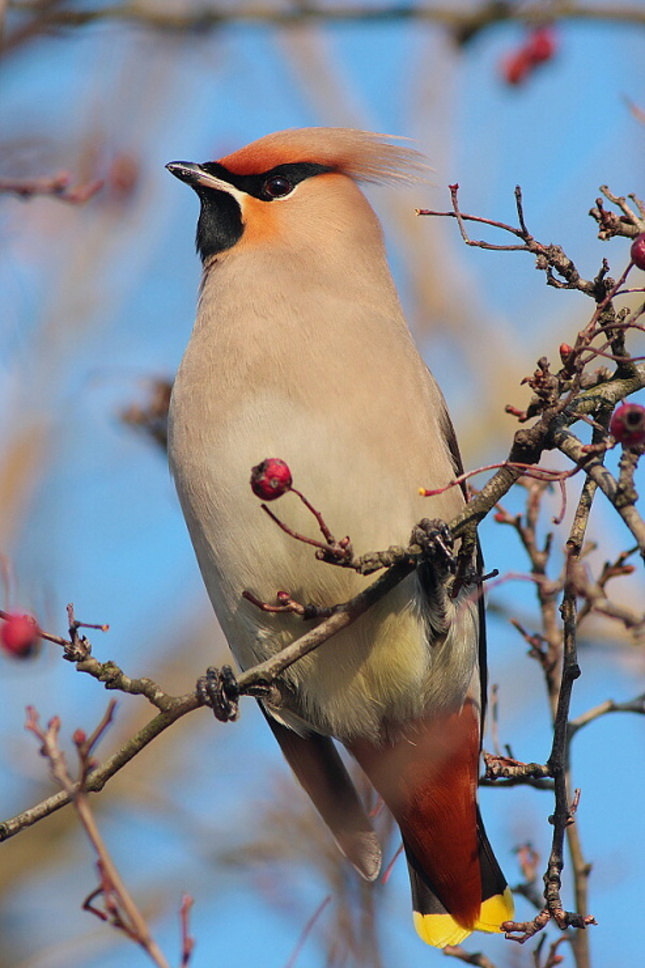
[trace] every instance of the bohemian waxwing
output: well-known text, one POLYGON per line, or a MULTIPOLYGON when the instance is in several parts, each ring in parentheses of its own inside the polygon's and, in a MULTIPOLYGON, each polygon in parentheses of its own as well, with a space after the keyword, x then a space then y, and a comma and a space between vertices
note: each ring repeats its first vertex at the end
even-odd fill
MULTIPOLYGON (((284 533, 263 512, 249 485, 250 468, 269 456, 286 461, 300 490, 320 509, 335 535, 350 535, 356 554, 407 543, 414 524, 427 517, 450 521, 464 505, 464 494, 455 486, 432 498, 421 498, 418 487, 442 488, 461 468, 457 444, 441 393, 413 344, 386 261, 380 223, 356 182, 409 181, 425 167, 419 154, 382 136, 350 129, 312 128, 273 133, 211 164, 171 163, 168 170, 195 189, 201 204, 196 241, 204 267, 196 323, 175 381, 170 411, 169 446, 171 468, 205 584, 222 627, 242 670, 261 662, 300 636, 307 627, 297 615, 267 613, 241 595, 245 590, 261 602, 274 602, 279 589, 301 602, 327 606, 346 601, 373 580, 316 559, 311 548, 284 533)), ((290 765, 347 856, 367 880, 377 878, 381 863, 380 846, 332 739, 338 740, 352 753, 399 823, 407 856, 417 932, 427 943, 440 947, 461 942, 472 930, 495 931, 513 914, 511 895, 484 832, 476 797, 485 687, 485 643, 480 588, 475 578, 454 598, 445 593, 445 575, 427 561, 353 624, 281 674, 279 709, 264 703, 264 713, 290 765)), ((315 522, 294 493, 280 498, 280 517, 295 531, 316 536, 315 522)))

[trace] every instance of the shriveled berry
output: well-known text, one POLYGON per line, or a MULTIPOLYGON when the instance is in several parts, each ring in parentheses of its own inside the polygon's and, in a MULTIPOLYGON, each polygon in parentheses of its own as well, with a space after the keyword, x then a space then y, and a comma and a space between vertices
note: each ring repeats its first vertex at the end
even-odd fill
POLYGON ((32 616, 25 614, 12 613, 0 626, 0 645, 4 651, 14 656, 22 658, 27 657, 34 651, 39 641, 38 624, 32 616))
POLYGON ((611 419, 609 428, 610 432, 617 442, 627 446, 645 444, 645 407, 634 403, 625 403, 615 411, 611 419))
POLYGON ((268 458, 253 468, 250 481, 254 494, 264 500, 270 501, 279 497, 290 489, 292 485, 292 476, 289 468, 285 461, 277 458, 268 458))
POLYGON ((635 266, 642 270, 645 270, 645 233, 641 233, 636 237, 632 243, 630 251, 631 259, 635 266))

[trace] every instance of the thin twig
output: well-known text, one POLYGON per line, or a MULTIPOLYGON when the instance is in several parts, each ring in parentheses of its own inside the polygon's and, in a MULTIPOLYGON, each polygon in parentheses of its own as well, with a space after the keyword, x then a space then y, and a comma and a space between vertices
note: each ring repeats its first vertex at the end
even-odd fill
POLYGON ((105 183, 102 179, 96 179, 71 187, 70 185, 71 177, 68 172, 61 172, 53 176, 23 180, 15 179, 0 179, 0 194, 14 194, 25 200, 38 196, 52 196, 62 201, 76 205, 84 204, 100 191, 105 183))
MULTIPOLYGON (((466 42, 482 30, 499 22, 543 23, 544 9, 541 2, 526 3, 519 9, 507 4, 487 3, 472 11, 448 5, 398 3, 390 5, 354 4, 299 4, 287 9, 277 8, 265 3, 250 3, 238 8, 212 6, 187 12, 159 9, 134 2, 93 8, 61 7, 42 1, 24 8, 36 22, 19 27, 6 39, 6 46, 10 48, 29 38, 31 31, 55 27, 79 27, 99 21, 110 20, 138 23, 153 30, 203 34, 229 24, 242 23, 261 24, 272 27, 291 26, 300 23, 322 22, 354 23, 427 22, 441 25, 450 30, 458 41, 466 42)), ((610 22, 645 24, 645 14, 639 5, 587 5, 560 2, 556 12, 556 18, 610 22)))
POLYGON ((465 963, 482 968, 497 968, 487 956, 480 952, 470 953, 460 945, 446 945, 443 950, 444 956, 453 957, 465 963))
POLYGON ((185 894, 182 898, 180 910, 181 937, 182 939, 181 960, 180 964, 181 968, 187 968, 195 946, 195 939, 190 935, 189 926, 189 922, 190 912, 194 902, 191 896, 185 894))
POLYGON ((333 899, 328 894, 318 906, 305 925, 290 957, 284 968, 295 968, 297 960, 307 939, 311 933, 315 924, 331 901, 333 899))
POLYGON ((40 727, 36 711, 30 707, 27 728, 37 736, 41 743, 41 752, 48 760, 53 777, 60 785, 73 804, 82 826, 96 854, 100 880, 99 890, 92 892, 91 899, 99 894, 104 897, 106 913, 92 907, 88 900, 84 906, 111 923, 140 945, 159 968, 170 968, 169 964, 153 938, 146 922, 128 891, 111 857, 98 828, 87 797, 86 782, 93 764, 91 756, 94 747, 104 733, 112 719, 115 704, 112 700, 100 723, 88 738, 82 731, 75 732, 74 739, 79 759, 79 777, 76 781, 70 775, 65 758, 58 744, 60 720, 56 717, 50 722, 46 731, 40 727))
POLYGON ((609 699, 588 710, 569 722, 569 739, 572 739, 580 729, 606 715, 612 713, 632 713, 645 715, 645 693, 643 693, 631 700, 623 702, 619 702, 609 699))

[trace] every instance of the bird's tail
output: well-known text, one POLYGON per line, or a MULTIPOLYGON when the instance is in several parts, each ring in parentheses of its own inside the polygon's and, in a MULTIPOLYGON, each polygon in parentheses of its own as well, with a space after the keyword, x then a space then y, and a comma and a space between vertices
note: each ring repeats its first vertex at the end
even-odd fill
POLYGON ((436 884, 422 867, 408 844, 404 841, 411 886, 415 928, 422 940, 429 944, 440 948, 461 943, 472 931, 499 932, 502 923, 513 918, 513 899, 507 883, 494 855, 477 811, 478 856, 475 866, 479 865, 479 884, 471 893, 472 903, 460 906, 455 895, 450 893, 446 897, 447 908, 442 899, 444 885, 440 883, 443 879, 439 873, 436 884))
POLYGON ((484 831, 476 800, 479 753, 479 714, 474 704, 468 700, 459 712, 418 721, 401 736, 384 746, 358 741, 350 745, 350 749, 393 814, 401 830, 410 873, 415 927, 423 941, 438 947, 459 943, 474 930, 499 932, 501 923, 513 917, 513 904, 511 894, 484 831))

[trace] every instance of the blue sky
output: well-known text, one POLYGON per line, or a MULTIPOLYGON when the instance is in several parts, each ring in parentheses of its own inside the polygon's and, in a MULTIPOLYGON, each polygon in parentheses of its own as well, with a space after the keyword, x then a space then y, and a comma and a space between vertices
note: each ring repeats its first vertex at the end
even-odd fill
MULTIPOLYGON (((77 210, 49 200, 0 199, 0 406, 9 415, 0 460, 6 462, 12 440, 34 434, 34 470, 10 500, 0 539, 14 566, 16 605, 37 610, 44 624, 63 630, 65 602, 73 600, 82 619, 111 623, 109 635, 93 634, 96 655, 115 658, 130 675, 155 674, 171 692, 183 692, 222 650, 162 455, 119 423, 117 413, 134 398, 144 397, 147 376, 173 373, 190 331, 200 270, 193 246, 197 201, 163 169, 168 160, 215 158, 273 129, 314 124, 350 124, 413 137, 435 168, 430 184, 401 196, 389 188, 369 193, 385 224, 395 272, 420 345, 445 392, 462 438, 467 466, 504 458, 514 428, 502 405, 527 402, 520 382, 543 352, 555 359, 559 342, 573 341, 589 310, 582 296, 548 290, 528 256, 467 250, 451 221, 414 220, 414 207, 449 208, 447 184, 459 181, 464 210, 512 221, 514 185, 522 184, 529 227, 540 240, 561 242, 587 276, 606 255, 616 276, 627 262, 628 242, 599 243, 587 214, 601 184, 643 195, 645 129, 629 114, 625 97, 645 107, 645 38, 635 27, 573 21, 558 26, 558 56, 517 90, 500 79, 499 60, 524 37, 518 24, 491 28, 459 52, 438 29, 412 24, 335 27, 286 39, 270 28, 238 25, 206 37, 177 39, 105 25, 42 39, 0 63, 0 111, 6 147, 0 175, 41 175, 63 167, 82 173, 126 152, 140 166, 137 191, 123 202, 108 197, 77 210)), ((204 712, 181 725, 178 740, 161 740, 99 814, 105 834, 135 893, 153 894, 154 927, 171 960, 177 935, 175 912, 182 890, 197 896, 192 930, 198 941, 193 965, 285 965, 304 922, 327 890, 317 872, 271 869, 275 896, 292 890, 298 909, 290 914, 256 891, 257 871, 225 869, 213 859, 223 847, 263 831, 262 800, 278 777, 291 782, 250 700, 238 725, 217 728, 204 712)), ((594 862, 590 907, 601 923, 592 933, 594 964, 638 963, 642 946, 632 920, 645 880, 637 848, 643 839, 642 720, 616 715, 589 727, 575 741, 574 774, 583 791, 579 819, 586 854, 594 862)), ((4 905, 5 944, 19 944, 24 968, 79 964, 92 968, 137 968, 144 956, 76 908, 93 883, 90 855, 78 837, 68 870, 56 866, 21 877, 4 905)), ((98 720, 107 696, 46 649, 37 661, 18 665, 0 657, 3 743, 1 813, 10 816, 46 790, 44 766, 22 728, 24 705, 61 715, 68 732, 98 720)), ((536 671, 506 619, 491 617, 491 679, 500 683, 502 736, 523 760, 546 758, 546 714, 536 671)), ((603 626, 585 643, 574 715, 608 697, 625 700, 643 690, 643 652, 603 626)), ((527 835, 543 853, 548 849, 548 794, 483 790, 486 824, 510 881, 517 879, 511 847, 527 835)), ((411 930, 405 872, 399 863, 387 889, 383 933, 386 965, 439 964, 440 954, 424 948, 411 930)), ((488 522, 482 530, 487 561, 502 572, 525 569, 511 533, 488 522)), ((529 965, 529 952, 483 936, 470 945, 503 965, 529 965)), ((519 582, 496 590, 494 601, 534 622, 531 596, 519 582)), ((592 527, 611 554, 625 546, 625 536, 599 501, 592 527)), ((313 939, 297 964, 317 968, 321 959, 313 939)), ((120 700, 122 721, 144 716, 135 700, 120 700)), ((643 600, 639 577, 622 592, 630 600, 643 600)), ((52 853, 60 835, 52 823, 52 853)), ((5 845, 10 865, 18 849, 5 845)))

